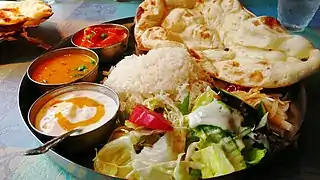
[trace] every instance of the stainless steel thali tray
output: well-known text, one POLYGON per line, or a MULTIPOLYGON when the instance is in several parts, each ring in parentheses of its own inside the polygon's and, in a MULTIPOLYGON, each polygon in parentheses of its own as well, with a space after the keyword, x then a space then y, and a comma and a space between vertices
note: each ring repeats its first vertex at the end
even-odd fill
MULTIPOLYGON (((92 159, 94 158, 96 153, 94 149, 87 149, 84 153, 75 156, 63 154, 57 149, 53 149, 48 152, 47 155, 50 159, 75 176, 81 179, 118 179, 116 178, 104 175, 98 173, 93 170, 93 163, 92 159)), ((19 108, 24 123, 36 140, 41 144, 45 143, 45 140, 37 136, 36 134, 28 124, 28 111, 32 104, 41 94, 28 78, 26 74, 25 74, 20 84, 18 99, 19 108)), ((278 150, 270 156, 267 157, 264 161, 253 167, 214 179, 257 179, 251 177, 259 174, 260 170, 262 170, 266 167, 270 166, 273 158, 279 156, 279 153, 295 142, 295 139, 286 144, 280 143, 282 144, 278 150)), ((302 124, 306 109, 306 93, 303 84, 297 84, 285 89, 292 94, 292 107, 298 110, 296 126, 298 127, 302 124)), ((123 55, 129 55, 134 53, 134 47, 135 45, 133 35, 133 17, 130 17, 109 22, 107 23, 112 23, 125 25, 130 29, 131 33, 129 40, 129 44, 127 52, 123 55)), ((69 36, 56 46, 51 49, 51 50, 59 48, 68 47, 72 47, 71 36, 69 36)), ((101 67, 107 70, 109 66, 115 64, 107 64, 101 67)), ((299 134, 299 130, 294 137, 296 138, 299 134)))

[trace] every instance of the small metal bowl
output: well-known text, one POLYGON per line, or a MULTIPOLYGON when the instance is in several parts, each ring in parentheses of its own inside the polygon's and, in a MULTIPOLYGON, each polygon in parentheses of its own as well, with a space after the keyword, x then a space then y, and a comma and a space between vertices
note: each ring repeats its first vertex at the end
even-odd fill
MULTIPOLYGON (((129 37, 130 36, 130 32, 128 28, 126 26, 118 24, 106 23, 108 24, 102 24, 89 26, 89 27, 93 27, 102 26, 107 28, 108 27, 119 27, 126 30, 127 34, 127 35, 121 42, 111 45, 103 47, 87 48, 96 52, 101 57, 100 63, 110 63, 115 62, 121 59, 126 50, 127 50, 129 37)), ((74 46, 79 47, 86 48, 79 45, 74 42, 74 39, 82 35, 83 35, 83 33, 86 28, 84 28, 74 34, 71 39, 71 42, 74 46)))
POLYGON ((40 56, 33 61, 29 66, 27 71, 27 75, 30 80, 34 83, 35 83, 38 88, 43 92, 45 92, 51 90, 60 86, 64 86, 75 82, 95 82, 98 76, 98 68, 99 58, 97 54, 93 51, 88 49, 76 47, 66 47, 68 48, 63 48, 54 50, 46 53, 40 56), (88 72, 83 76, 78 78, 73 81, 65 83, 53 84, 48 84, 40 82, 33 80, 31 75, 34 70, 41 64, 45 61, 55 56, 65 54, 73 54, 71 53, 80 54, 84 54, 91 57, 92 58, 97 62, 95 67, 90 71, 88 72))
POLYGON ((75 154, 80 153, 84 151, 93 150, 102 143, 105 144, 115 127, 116 119, 120 105, 118 96, 116 92, 109 87, 100 84, 84 82, 78 82, 70 85, 55 89, 44 94, 35 101, 30 108, 28 114, 28 122, 34 133, 39 137, 45 141, 47 141, 58 136, 53 136, 45 133, 35 128, 35 120, 38 113, 43 106, 50 100, 60 95, 71 91, 86 90, 99 92, 104 94, 108 96, 115 101, 117 110, 115 114, 111 116, 110 120, 98 127, 90 131, 78 134, 72 135, 67 138, 62 142, 57 145, 56 149, 60 152, 64 154, 75 154))

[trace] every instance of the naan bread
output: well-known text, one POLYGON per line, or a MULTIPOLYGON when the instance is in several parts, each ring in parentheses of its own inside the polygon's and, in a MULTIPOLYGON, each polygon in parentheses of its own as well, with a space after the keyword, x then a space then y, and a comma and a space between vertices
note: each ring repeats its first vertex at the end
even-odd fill
POLYGON ((320 54, 319 50, 314 48, 310 42, 301 36, 288 34, 281 26, 279 22, 274 18, 265 16, 257 17, 242 7, 238 0, 199 0, 195 1, 181 0, 176 1, 170 0, 145 0, 138 8, 135 20, 135 37, 138 49, 144 51, 160 47, 186 47, 204 68, 209 73, 214 77, 230 83, 250 87, 276 88, 290 85, 297 82, 305 77, 318 70, 320 66, 320 54))
POLYGON ((50 6, 39 0, 26 0, 22 1, 0 1, 0 38, 5 36, 10 35, 24 28, 37 26, 44 21, 49 18, 53 14, 52 9, 50 6))
POLYGON ((278 22, 274 19, 269 17, 258 17, 251 18, 243 22, 238 29, 227 33, 223 43, 229 52, 213 50, 209 49, 205 51, 196 51, 205 60, 201 62, 204 68, 215 77, 230 83, 250 87, 257 87, 272 88, 288 86, 299 81, 303 78, 318 70, 320 65, 320 51, 313 48, 311 43, 301 36, 287 34, 278 25, 274 26, 278 22), (267 24, 272 20, 273 24, 267 24))

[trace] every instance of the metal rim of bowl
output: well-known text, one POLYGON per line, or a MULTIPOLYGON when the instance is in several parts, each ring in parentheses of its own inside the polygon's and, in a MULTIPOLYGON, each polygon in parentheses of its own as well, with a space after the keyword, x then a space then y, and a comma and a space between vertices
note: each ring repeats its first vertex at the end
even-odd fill
POLYGON ((84 48, 92 50, 96 50, 106 48, 111 48, 119 45, 123 43, 123 40, 127 39, 128 37, 129 39, 130 33, 129 29, 125 26, 120 24, 108 23, 104 23, 106 24, 101 24, 91 25, 84 28, 78 31, 72 35, 71 40, 72 45, 74 45, 76 47, 84 48), (124 38, 118 43, 110 45, 99 47, 95 47, 89 48, 91 47, 85 47, 78 45, 74 42, 74 37, 78 35, 79 33, 83 32, 86 28, 90 27, 94 27, 97 26, 117 26, 122 28, 126 30, 127 34, 128 35, 124 38))
MULTIPOLYGON (((74 137, 81 136, 89 133, 97 129, 98 129, 107 123, 116 116, 120 108, 120 102, 118 94, 110 87, 108 86, 96 83, 86 82, 77 82, 79 83, 74 83, 67 86, 59 87, 58 87, 46 92, 40 96, 37 100, 33 102, 28 111, 27 120, 30 127, 36 132, 45 136, 52 137, 57 137, 58 135, 56 136, 50 135, 43 132, 37 129, 31 121, 30 115, 33 109, 33 108, 41 99, 54 93, 60 91, 64 89, 70 88, 70 86, 77 86, 84 85, 95 86, 105 88, 107 89, 114 94, 116 99, 114 99, 117 107, 116 108, 117 110, 113 116, 109 120, 93 129, 89 131, 82 133, 74 135, 71 135, 74 137)), ((56 97, 57 96, 52 96, 52 98, 56 97)), ((64 93, 59 94, 60 95, 64 93)))
POLYGON ((30 80, 34 83, 43 86, 58 86, 67 85, 75 82, 79 80, 87 77, 91 75, 98 67, 99 61, 99 57, 96 52, 93 51, 93 50, 81 47, 64 47, 66 48, 61 48, 50 51, 43 54, 38 57, 32 61, 32 63, 28 66, 27 71, 27 75, 29 79, 30 80), (82 50, 87 51, 91 53, 95 56, 96 64, 94 68, 90 71, 85 74, 85 75, 74 80, 69 82, 64 83, 48 84, 36 81, 31 77, 30 70, 31 68, 37 60, 38 60, 49 54, 53 54, 62 51, 73 50, 71 49, 78 50, 82 50))

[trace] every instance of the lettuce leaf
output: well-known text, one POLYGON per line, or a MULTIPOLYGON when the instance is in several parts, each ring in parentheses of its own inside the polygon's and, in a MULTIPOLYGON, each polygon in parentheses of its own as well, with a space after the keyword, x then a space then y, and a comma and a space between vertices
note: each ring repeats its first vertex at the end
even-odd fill
POLYGON ((139 154, 136 154, 134 147, 139 141, 145 137, 149 137, 154 134, 151 132, 142 133, 138 131, 132 131, 128 134, 110 142, 103 147, 97 154, 94 160, 94 168, 96 171, 104 174, 121 178, 138 179, 157 179, 162 180, 166 179, 170 180, 174 178, 184 180, 194 179, 194 177, 188 174, 189 168, 200 169, 201 164, 194 162, 181 161, 184 150, 185 149, 186 129, 182 128, 178 128, 171 132, 168 132, 157 141, 150 147, 145 146, 139 154))
POLYGON ((182 161, 182 159, 183 153, 178 155, 178 159, 177 160, 160 163, 148 166, 138 170, 140 171, 134 171, 125 178, 129 179, 150 180, 148 179, 157 180, 173 180, 171 179, 180 180, 195 180, 199 178, 197 176, 193 176, 189 171, 189 169, 193 169, 197 170, 201 168, 202 166, 201 164, 196 162, 182 161))
POLYGON ((125 120, 125 124, 124 125, 129 128, 132 129, 137 130, 144 129, 144 127, 142 126, 136 125, 138 124, 133 123, 128 120, 125 120))
POLYGON ((140 170, 138 169, 142 169, 151 165, 152 165, 169 161, 176 160, 177 158, 177 154, 173 152, 171 144, 167 141, 168 136, 167 134, 163 136, 152 146, 154 147, 144 147, 141 152, 134 157, 134 161, 132 165, 135 170, 138 171, 140 170))
POLYGON ((141 174, 145 173, 145 168, 153 166, 156 164, 163 163, 175 160, 177 160, 179 154, 183 153, 185 148, 186 136, 186 129, 180 128, 175 128, 172 132, 168 132, 163 136, 151 147, 144 147, 140 153, 134 156, 134 159, 132 163, 132 166, 134 170, 141 174))
POLYGON ((190 175, 196 179, 201 179, 202 176, 201 171, 200 169, 190 169, 189 172, 190 175))
POLYGON ((268 112, 265 114, 264 115, 261 119, 259 123, 255 129, 256 130, 260 129, 261 128, 266 126, 267 124, 268 116, 269 112, 268 112))
POLYGON ((94 161, 94 170, 103 174, 114 176, 121 178, 125 178, 127 174, 131 172, 133 169, 131 165, 131 162, 135 154, 135 153, 132 140, 130 136, 123 136, 105 145, 97 154, 93 161, 94 161))
POLYGON ((200 106, 204 106, 208 104, 213 101, 216 96, 217 98, 217 94, 210 88, 207 88, 207 90, 196 98, 194 105, 193 109, 192 107, 192 111, 193 111, 200 107, 200 106))
POLYGON ((231 173, 235 170, 225 155, 224 151, 220 148, 220 146, 213 143, 209 146, 194 153, 191 157, 192 161, 199 162, 204 165, 201 169, 202 178, 209 178, 231 173))
POLYGON ((233 166, 235 170, 241 170, 246 168, 246 165, 243 157, 239 148, 232 138, 229 134, 229 133, 216 126, 204 125, 202 125, 195 128, 191 130, 195 131, 195 135, 200 138, 200 140, 198 146, 202 149, 212 145, 213 143, 218 144, 220 145, 226 156, 233 166))
POLYGON ((178 107, 180 111, 183 115, 185 115, 189 113, 189 105, 190 95, 188 94, 184 99, 182 103, 178 105, 178 107))
POLYGON ((246 163, 254 165, 255 164, 259 163, 263 158, 266 155, 267 151, 268 150, 264 149, 253 148, 249 150, 244 150, 243 153, 246 163))
POLYGON ((188 173, 190 167, 196 169, 200 169, 201 164, 194 162, 182 161, 182 157, 184 153, 186 138, 186 129, 182 128, 175 128, 172 132, 168 132, 163 136, 151 147, 144 147, 140 153, 135 155, 132 162, 133 172, 128 175, 127 178, 140 179, 150 179, 169 180, 173 179, 180 180, 192 180, 196 178, 188 173))
POLYGON ((189 172, 190 171, 188 171, 191 164, 188 162, 183 162, 181 161, 182 157, 184 154, 183 152, 181 155, 180 153, 177 160, 177 164, 175 168, 174 167, 173 175, 175 180, 194 180, 198 178, 196 176, 192 176, 189 172))

